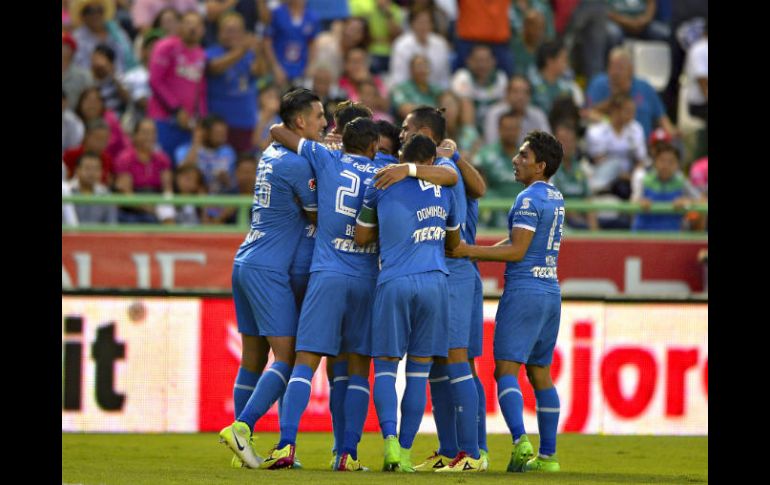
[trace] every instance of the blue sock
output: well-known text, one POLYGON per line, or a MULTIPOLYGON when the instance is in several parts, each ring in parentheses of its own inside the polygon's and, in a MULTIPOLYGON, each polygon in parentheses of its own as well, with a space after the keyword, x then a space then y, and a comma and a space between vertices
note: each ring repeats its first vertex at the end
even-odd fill
POLYGON ((235 420, 239 416, 253 392, 259 379, 260 374, 248 370, 240 366, 235 380, 233 392, 234 412, 234 416, 235 420))
POLYGON ((333 394, 333 386, 334 388, 333 376, 328 376, 329 394, 329 411, 332 418, 333 444, 332 449, 332 453, 336 455, 338 447, 334 430, 334 417, 332 413, 332 402, 331 397, 333 394))
POLYGON ((523 396, 521 392, 516 375, 504 375, 497 380, 498 388, 498 401, 505 420, 515 442, 521 435, 525 434, 525 430, 523 420, 523 396))
POLYGON ((455 420, 457 431, 458 446, 460 450, 465 452, 475 459, 479 459, 478 434, 477 418, 478 414, 478 396, 469 363, 465 362, 453 363, 447 365, 448 374, 450 378, 452 400, 455 410, 455 420))
POLYGON ((285 391, 286 386, 291 369, 290 365, 284 362, 276 361, 261 375, 254 391, 236 420, 246 422, 252 430, 257 420, 263 416, 285 391))
POLYGON ((344 441, 345 421, 345 412, 344 405, 348 382, 347 360, 333 363, 333 386, 330 391, 330 409, 331 411, 335 449, 339 451, 344 441))
POLYGON ((378 359, 374 359, 374 368, 375 376, 373 397, 378 418, 383 438, 397 435, 396 426, 397 420, 398 398, 395 387, 396 378, 397 374, 398 362, 392 362, 378 359))
POLYGON ((478 441, 480 449, 488 452, 486 425, 486 398, 484 388, 478 376, 477 375, 474 379, 477 390, 478 400, 478 414, 477 418, 478 432, 478 441))
POLYGON ((410 449, 420 425, 424 412, 427 399, 426 390, 426 386, 432 364, 431 362, 425 363, 420 363, 407 360, 406 367, 406 387, 401 404, 401 420, 399 442, 402 448, 410 449))
POLYGON ((311 391, 311 383, 313 375, 313 371, 308 365, 295 365, 284 396, 284 407, 282 415, 280 419, 280 430, 281 434, 278 449, 282 448, 288 444, 296 444, 296 438, 300 419, 308 404, 311 391))
POLYGON ((556 388, 554 387, 544 390, 535 390, 537 406, 537 418, 540 437, 539 455, 553 455, 556 451, 556 440, 558 423, 560 411, 560 402, 556 388))
POLYGON ((452 458, 458 454, 457 435, 455 421, 455 412, 452 400, 448 374, 446 366, 434 363, 431 369, 429 379, 434 420, 435 420, 439 444, 438 454, 452 458))
POLYGON ((362 433, 368 410, 370 394, 369 382, 367 378, 359 375, 351 375, 348 382, 348 386, 344 404, 345 414, 345 426, 344 439, 342 449, 342 453, 349 453, 355 459, 357 459, 357 445, 361 438, 362 433))

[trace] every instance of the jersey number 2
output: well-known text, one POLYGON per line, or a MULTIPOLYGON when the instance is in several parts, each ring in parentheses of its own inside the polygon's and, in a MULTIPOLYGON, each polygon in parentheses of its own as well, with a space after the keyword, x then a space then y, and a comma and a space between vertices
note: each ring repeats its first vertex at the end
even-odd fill
POLYGON ((354 218, 356 217, 356 209, 345 205, 344 200, 345 196, 356 197, 359 195, 360 187, 360 178, 357 174, 347 170, 343 170, 340 175, 350 180, 350 186, 340 186, 336 193, 336 197, 335 212, 354 218))

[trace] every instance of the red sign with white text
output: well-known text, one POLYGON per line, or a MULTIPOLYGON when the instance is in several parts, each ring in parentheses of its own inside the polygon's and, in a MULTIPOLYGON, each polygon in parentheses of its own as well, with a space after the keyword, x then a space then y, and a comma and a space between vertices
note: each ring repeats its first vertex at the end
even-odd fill
MULTIPOLYGON (((243 238, 239 235, 185 234, 139 234, 101 233, 97 234, 62 234, 62 288, 104 288, 230 290, 232 260, 243 238)), ((708 247, 706 241, 583 239, 566 239, 561 248, 559 260, 559 280, 564 294, 599 295, 627 294, 632 295, 685 295, 703 291, 703 272, 697 261, 698 250, 708 247)), ((487 291, 501 290, 503 286, 504 263, 479 263, 487 291)), ((479 238, 479 244, 494 244, 495 239, 479 238)))

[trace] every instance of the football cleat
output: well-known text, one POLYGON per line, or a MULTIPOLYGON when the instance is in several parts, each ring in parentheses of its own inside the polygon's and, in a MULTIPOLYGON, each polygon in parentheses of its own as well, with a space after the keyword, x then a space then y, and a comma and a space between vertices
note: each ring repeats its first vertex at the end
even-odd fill
POLYGON ((560 465, 555 454, 547 458, 539 456, 539 455, 527 461, 523 469, 528 472, 560 472, 560 465))
POLYGON ((482 462, 481 467, 481 471, 487 471, 489 467, 489 456, 488 451, 481 449, 480 450, 480 455, 482 462))
POLYGON ((411 461, 411 449, 408 449, 400 447, 400 457, 396 471, 403 473, 415 473, 415 469, 411 461))
POLYGON ((295 462, 295 445, 288 444, 282 448, 273 448, 267 458, 265 458, 260 468, 265 469, 270 469, 272 470, 286 468, 292 468, 295 462))
POLYGON ((354 460, 349 453, 342 453, 340 456, 339 461, 336 467, 335 466, 335 471, 370 471, 367 467, 362 466, 359 460, 354 460))
POLYGON ((515 443, 507 469, 508 472, 523 472, 525 464, 534 456, 533 448, 526 435, 521 435, 517 444, 515 443))
POLYGON ((443 468, 449 464, 452 460, 452 458, 439 454, 437 450, 433 454, 420 464, 414 467, 416 471, 435 471, 439 469, 443 468))
MULTIPOLYGON (((259 468, 263 461, 262 457, 255 453, 252 443, 251 431, 246 423, 235 421, 234 423, 221 430, 219 434, 220 438, 220 443, 225 443, 230 448, 246 467, 253 468, 259 468)), ((230 465, 234 465, 233 460, 230 465)))
POLYGON ((382 471, 395 471, 399 464, 400 458, 400 446, 396 436, 390 435, 385 438, 384 449, 384 461, 382 471))
POLYGON ((482 471, 482 458, 475 459, 473 458, 465 452, 461 451, 447 466, 436 470, 437 473, 443 473, 478 472, 482 471))

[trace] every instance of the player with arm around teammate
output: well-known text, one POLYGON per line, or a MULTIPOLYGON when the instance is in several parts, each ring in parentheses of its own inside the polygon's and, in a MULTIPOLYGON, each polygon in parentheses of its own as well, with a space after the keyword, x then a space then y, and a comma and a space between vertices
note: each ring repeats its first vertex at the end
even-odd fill
POLYGON ((506 261, 505 286, 497 311, 494 341, 495 372, 498 388, 498 402, 515 443, 507 471, 559 471, 560 467, 556 455, 556 438, 560 407, 558 394, 551 379, 550 368, 560 323, 561 297, 557 274, 557 263, 565 214, 562 194, 547 182, 559 167, 563 154, 562 146, 552 135, 541 131, 533 131, 528 134, 513 161, 515 178, 526 186, 518 196, 508 215, 509 243, 491 247, 461 244, 449 253, 456 256, 485 261, 506 261), (526 364, 527 375, 535 390, 540 441, 539 453, 535 457, 523 424, 523 398, 517 378, 521 364, 526 364))

